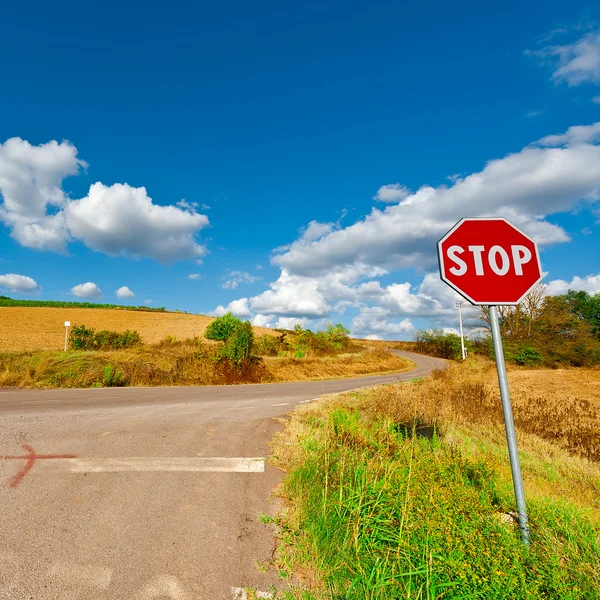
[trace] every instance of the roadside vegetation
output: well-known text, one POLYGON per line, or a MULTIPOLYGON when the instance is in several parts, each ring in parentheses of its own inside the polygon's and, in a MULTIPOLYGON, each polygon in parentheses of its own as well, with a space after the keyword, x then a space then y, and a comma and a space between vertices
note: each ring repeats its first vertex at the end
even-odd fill
MULTIPOLYGON (((539 285, 519 305, 499 307, 500 326, 506 361, 515 365, 527 367, 591 367, 600 365, 600 293, 592 295, 584 291, 569 290, 565 295, 545 296, 545 286, 539 285)), ((438 330, 418 331, 412 348, 417 352, 454 360, 461 359, 461 349, 459 336, 438 330)), ((493 360, 494 354, 490 336, 489 316, 487 307, 482 307, 477 314, 470 318, 470 329, 474 331, 475 339, 465 339, 468 355, 475 353, 493 360)))
POLYGON ((389 385, 336 396, 296 409, 273 445, 273 463, 287 473, 279 491, 286 507, 279 520, 279 573, 300 576, 303 585, 288 597, 307 599, 363 600, 457 598, 506 599, 600 599, 600 370, 514 370, 509 373, 532 535, 531 548, 522 547, 514 512, 514 499, 496 375, 492 362, 475 357, 463 363, 456 363, 424 380, 389 385))
POLYGON ((47 351, 12 352, 0 353, 0 386, 46 387, 90 387, 235 384, 240 383, 261 383, 334 378, 403 371, 411 367, 412 363, 385 351, 364 346, 350 339, 347 330, 340 325, 333 325, 323 332, 313 332, 299 328, 293 331, 280 331, 275 335, 256 336, 250 323, 228 314, 209 322, 202 335, 181 340, 169 335, 156 344, 145 344, 139 332, 132 330, 118 331, 100 330, 74 323, 69 335, 69 348, 67 352, 47 351))

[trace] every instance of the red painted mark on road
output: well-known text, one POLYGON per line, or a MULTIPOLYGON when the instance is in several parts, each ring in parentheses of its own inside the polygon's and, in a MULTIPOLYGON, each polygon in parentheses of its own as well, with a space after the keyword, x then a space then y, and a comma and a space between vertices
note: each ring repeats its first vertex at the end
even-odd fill
POLYGON ((0 455, 0 460, 25 460, 26 464, 22 468, 11 480, 9 486, 13 488, 17 488, 25 476, 33 467, 36 461, 36 460, 53 459, 71 459, 77 456, 73 455, 64 454, 60 455, 38 455, 32 447, 24 443, 21 447, 29 454, 23 455, 0 455))

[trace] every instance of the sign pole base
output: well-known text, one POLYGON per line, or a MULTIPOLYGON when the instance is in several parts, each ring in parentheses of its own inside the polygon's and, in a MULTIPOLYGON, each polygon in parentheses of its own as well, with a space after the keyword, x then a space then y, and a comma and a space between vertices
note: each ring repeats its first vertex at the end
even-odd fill
POLYGON ((490 321, 498 375, 509 454, 520 529, 523 543, 528 547, 530 543, 530 535, 524 489, 519 457, 507 376, 502 342, 501 338, 497 306, 491 305, 489 309, 490 321))

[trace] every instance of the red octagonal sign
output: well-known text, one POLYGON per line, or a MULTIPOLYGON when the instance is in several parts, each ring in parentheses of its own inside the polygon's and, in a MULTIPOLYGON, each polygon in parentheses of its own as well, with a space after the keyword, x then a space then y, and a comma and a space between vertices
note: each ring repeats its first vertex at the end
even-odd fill
POLYGON ((465 218, 458 222, 438 243, 438 254, 441 278, 472 303, 478 305, 516 305, 542 278, 542 273, 537 244, 523 232, 503 218, 465 218))

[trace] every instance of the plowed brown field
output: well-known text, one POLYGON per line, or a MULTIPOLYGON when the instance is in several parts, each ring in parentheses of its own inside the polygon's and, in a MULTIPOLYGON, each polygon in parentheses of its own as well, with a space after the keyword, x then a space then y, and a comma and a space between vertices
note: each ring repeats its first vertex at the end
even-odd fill
MULTIPOLYGON (((72 325, 84 325, 99 330, 107 330, 122 331, 127 329, 138 331, 145 343, 156 343, 169 335, 181 339, 189 338, 201 335, 212 318, 206 316, 176 313, 142 312, 123 310, 103 309, 29 307, 0 307, 0 351, 8 351, 50 349, 63 350, 65 332, 64 321, 70 321, 72 325)), ((274 334, 271 330, 255 326, 255 335, 274 334)))

